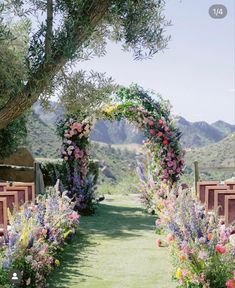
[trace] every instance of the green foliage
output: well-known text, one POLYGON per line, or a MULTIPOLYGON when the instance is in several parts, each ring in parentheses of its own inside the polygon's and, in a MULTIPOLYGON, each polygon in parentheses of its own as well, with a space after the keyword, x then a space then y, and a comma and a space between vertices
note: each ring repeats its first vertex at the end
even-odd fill
MULTIPOLYGON (((54 186, 56 183, 57 179, 60 179, 66 188, 67 186, 67 171, 65 163, 60 159, 40 158, 35 159, 40 163, 40 168, 42 172, 45 186, 54 186)), ((94 176, 93 183, 93 185, 96 185, 99 173, 98 164, 95 160, 90 160, 88 167, 89 173, 88 171, 89 174, 94 176)))
POLYGON ((4 158, 9 156, 17 150, 18 146, 24 144, 27 135, 26 122, 26 116, 22 116, 10 124, 5 128, 0 130, 0 148, 1 146, 0 153, 0 158, 4 158))
POLYGON ((117 86, 113 82, 112 78, 109 78, 103 73, 90 72, 88 75, 85 71, 79 71, 65 78, 62 84, 62 89, 60 99, 61 102, 66 111, 66 113, 79 115, 79 120, 81 121, 85 118, 92 115, 103 102, 107 102, 110 96, 115 90, 117 86))
MULTIPOLYGON (((27 20, 23 20, 13 23, 10 25, 5 21, 3 16, 0 16, 0 108, 4 106, 8 101, 18 93, 19 93, 24 85, 24 81, 27 79, 26 74, 25 55, 27 46, 28 36, 28 32, 30 28, 30 22, 27 20)), ((1 6, 0 9, 4 16, 5 9, 4 6, 1 6)))

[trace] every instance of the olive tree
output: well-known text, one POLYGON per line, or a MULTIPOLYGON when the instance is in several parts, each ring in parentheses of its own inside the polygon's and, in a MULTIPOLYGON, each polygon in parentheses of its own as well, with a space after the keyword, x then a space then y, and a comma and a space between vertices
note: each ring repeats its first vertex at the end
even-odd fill
POLYGON ((4 128, 21 115, 39 98, 47 98, 61 72, 70 64, 84 60, 97 55, 102 57, 105 53, 106 41, 120 41, 124 49, 133 52, 133 58, 141 60, 152 56, 166 47, 169 37, 165 36, 164 30, 168 23, 163 14, 164 2, 159 0, 38 0, 5 0, 1 5, 0 28, 0 74, 1 78, 0 87, 0 129, 4 128), (17 34, 17 29, 13 28, 20 24, 22 30, 27 31, 24 36, 17 34))

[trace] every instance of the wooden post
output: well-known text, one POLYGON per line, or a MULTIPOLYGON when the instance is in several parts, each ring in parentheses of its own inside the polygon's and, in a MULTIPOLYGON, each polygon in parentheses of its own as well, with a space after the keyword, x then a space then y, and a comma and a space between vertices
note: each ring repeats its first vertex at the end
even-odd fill
POLYGON ((38 175, 39 177, 39 172, 40 168, 39 163, 35 161, 34 165, 35 169, 35 181, 34 179, 35 187, 35 195, 38 195, 40 191, 40 186, 39 179, 38 175))
POLYGON ((196 195, 198 195, 197 186, 198 181, 199 183, 199 168, 198 161, 195 161, 194 164, 194 179, 195 191, 196 195))

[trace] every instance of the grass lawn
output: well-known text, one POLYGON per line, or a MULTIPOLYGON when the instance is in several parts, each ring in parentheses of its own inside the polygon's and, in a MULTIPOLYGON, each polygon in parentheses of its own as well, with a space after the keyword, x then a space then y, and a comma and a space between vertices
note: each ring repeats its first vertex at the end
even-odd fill
POLYGON ((48 287, 89 288, 169 288, 177 286, 171 279, 171 270, 172 268, 169 255, 167 248, 157 248, 155 244, 156 236, 154 232, 154 227, 155 217, 145 214, 139 204, 136 195, 107 195, 106 200, 99 205, 94 216, 82 217, 80 231, 71 244, 67 246, 63 254, 62 265, 54 270, 48 282, 48 287))

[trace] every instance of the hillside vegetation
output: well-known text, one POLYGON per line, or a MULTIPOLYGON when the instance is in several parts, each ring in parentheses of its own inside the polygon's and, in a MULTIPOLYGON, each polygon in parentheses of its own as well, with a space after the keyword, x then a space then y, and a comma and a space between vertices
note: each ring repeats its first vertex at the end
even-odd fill
POLYGON ((235 175, 235 133, 232 133, 224 139, 216 143, 203 147, 191 149, 188 149, 185 158, 187 167, 190 172, 193 168, 193 162, 198 160, 199 164, 199 168, 201 168, 201 175, 202 179, 224 179, 229 178, 235 175), (232 169, 227 169, 225 168, 234 168, 232 169), (216 169, 220 167, 222 169, 216 169))

